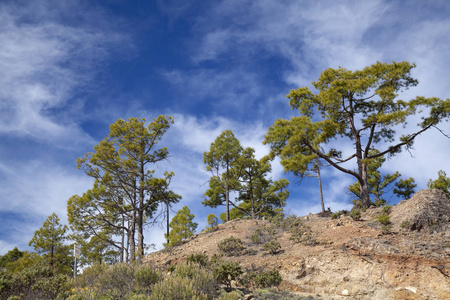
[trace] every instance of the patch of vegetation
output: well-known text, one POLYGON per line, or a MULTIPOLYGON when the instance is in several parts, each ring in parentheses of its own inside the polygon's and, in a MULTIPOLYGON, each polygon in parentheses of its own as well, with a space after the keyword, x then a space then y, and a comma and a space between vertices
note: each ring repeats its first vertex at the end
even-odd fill
POLYGON ((250 248, 245 250, 244 250, 243 254, 246 255, 251 255, 249 256, 255 255, 259 252, 255 249, 250 248))
POLYGON ((228 256, 239 256, 245 248, 245 247, 241 239, 230 236, 231 237, 225 239, 218 243, 218 247, 221 252, 228 256))
POLYGON ((243 292, 239 290, 235 290, 230 292, 226 292, 224 289, 223 292, 221 294, 219 299, 217 300, 237 300, 244 299, 244 295, 245 296, 243 292))
POLYGON ((279 286, 282 280, 278 270, 274 269, 274 270, 266 272, 261 272, 254 274, 253 279, 254 282, 258 288, 263 288, 279 286))
POLYGON ((384 205, 382 209, 382 213, 388 215, 386 214, 390 214, 391 210, 391 206, 386 204, 387 205, 384 205))
POLYGON ((218 230, 218 218, 213 214, 209 214, 207 217, 207 221, 208 227, 205 228, 205 231, 208 232, 212 232, 218 230))
POLYGON ((254 233, 250 237, 250 241, 251 239, 252 243, 257 245, 266 243, 272 240, 277 234, 277 228, 274 226, 268 226, 262 225, 261 227, 256 229, 254 233))
POLYGON ((147 299, 146 297, 152 293, 152 289, 154 285, 160 283, 164 278, 160 272, 149 265, 141 264, 126 264, 123 263, 110 266, 103 264, 99 264, 86 268, 73 282, 73 287, 70 292, 67 299, 75 300, 82 299, 147 299))
POLYGON ((272 254, 274 255, 278 253, 280 251, 281 247, 280 243, 275 239, 274 239, 269 242, 264 244, 263 247, 264 250, 268 251, 272 254))
POLYGON ((331 218, 334 219, 338 219, 341 215, 345 215, 349 212, 346 210, 343 210, 333 213, 331 218))
POLYGON ((382 214, 378 216, 377 219, 378 222, 384 225, 388 225, 392 222, 390 222, 390 218, 389 216, 385 214, 382 214))
POLYGON ((400 225, 400 227, 405 229, 409 229, 411 225, 409 221, 408 220, 404 220, 400 225))
POLYGON ((353 209, 350 213, 349 215, 353 220, 358 221, 361 219, 361 211, 358 209, 353 209))
POLYGON ((226 285, 228 290, 232 289, 231 288, 231 281, 237 280, 240 275, 243 274, 242 268, 240 267, 239 263, 232 261, 227 261, 220 263, 214 270, 214 274, 217 281, 226 285))
POLYGON ((386 234, 390 233, 391 227, 391 225, 383 225, 381 231, 382 229, 382 234, 386 234))
POLYGON ((203 300, 207 300, 208 296, 201 291, 197 290, 193 281, 186 277, 172 276, 168 276, 165 280, 158 283, 152 288, 152 292, 147 299, 149 300, 172 299, 181 300, 188 299, 203 300))
POLYGON ((0 274, 0 299, 27 299, 55 299, 58 295, 63 294, 70 289, 70 281, 68 276, 66 275, 55 273, 49 265, 42 262, 24 269, 16 273, 10 274, 0 274))
POLYGON ((187 263, 196 263, 200 265, 205 267, 209 265, 209 258, 207 255, 200 253, 196 253, 198 254, 192 254, 187 257, 186 260, 187 263))
MULTIPOLYGON (((200 291, 206 295, 211 296, 216 295, 216 291, 218 287, 216 278, 209 268, 202 267, 201 265, 194 263, 187 263, 183 264, 178 264, 173 274, 180 277, 189 279, 193 283, 196 290, 200 291)), ((172 299, 171 297, 167 299, 172 299)))
POLYGON ((263 289, 255 291, 253 295, 255 297, 252 299, 265 300, 280 300, 278 299, 287 300, 314 300, 315 298, 311 296, 309 296, 305 297, 289 293, 288 291, 280 291, 276 289, 263 289))

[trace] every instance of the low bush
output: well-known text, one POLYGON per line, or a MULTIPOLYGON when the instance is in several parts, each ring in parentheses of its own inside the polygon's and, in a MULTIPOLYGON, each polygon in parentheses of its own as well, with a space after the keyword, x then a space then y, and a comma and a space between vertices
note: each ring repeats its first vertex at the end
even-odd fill
POLYGON ((243 254, 246 255, 251 255, 249 256, 255 255, 259 252, 255 249, 250 248, 245 250, 244 250, 243 254))
POLYGON ((168 276, 166 279, 154 285, 151 290, 151 293, 147 299, 150 300, 160 300, 164 299, 179 300, 185 300, 189 299, 196 300, 207 300, 208 296, 196 288, 194 282, 190 279, 186 277, 174 276, 168 276))
POLYGON ((162 274, 151 266, 144 264, 129 264, 122 263, 110 266, 105 264, 94 265, 85 269, 82 274, 78 276, 73 282, 73 288, 68 299, 73 300, 114 299, 143 299, 151 293, 152 286, 161 281, 163 277, 162 274))
POLYGON ((134 290, 140 293, 145 292, 143 293, 147 294, 150 292, 151 286, 155 284, 161 280, 162 278, 161 274, 157 271, 144 265, 140 265, 142 266, 138 266, 134 272, 135 282, 135 286, 134 290))
POLYGON ((263 225, 255 230, 254 234, 253 234, 249 237, 253 244, 260 245, 258 244, 263 244, 270 241, 276 234, 276 228, 272 227, 267 227, 263 225))
POLYGON ((389 233, 391 229, 391 225, 385 225, 383 226, 382 227, 382 234, 387 234, 389 233))
POLYGON ((212 297, 216 295, 217 285, 217 281, 214 274, 211 270, 200 265, 196 263, 186 263, 177 265, 173 275, 184 278, 188 278, 193 284, 194 288, 204 294, 212 297))
POLYGON ((270 252, 272 254, 276 254, 280 251, 281 247, 280 243, 275 239, 271 241, 267 243, 266 242, 263 246, 263 249, 270 252))
POLYGON ((276 300, 280 299, 285 300, 314 300, 314 297, 310 296, 305 297, 289 293, 288 291, 280 291, 276 289, 260 289, 262 290, 258 290, 253 293, 254 298, 252 299, 265 300, 276 300))
POLYGON ((204 266, 204 267, 209 265, 209 258, 207 255, 200 253, 196 253, 198 254, 193 254, 189 255, 186 259, 186 262, 194 263, 198 263, 199 265, 204 266))
POLYGON ((274 270, 267 272, 262 272, 256 273, 252 276, 251 276, 253 281, 256 285, 258 288, 262 288, 273 287, 280 285, 282 279, 279 273, 279 271, 274 269, 274 270))
POLYGON ((357 221, 361 219, 361 211, 358 209, 354 209, 350 212, 349 216, 354 220, 357 221))
POLYGON ((386 205, 383 206, 382 211, 383 214, 389 214, 391 211, 391 206, 386 204, 386 205))
POLYGON ((338 219, 341 215, 345 215, 349 212, 346 210, 342 210, 337 212, 336 212, 332 214, 332 219, 338 219))
POLYGON ((409 221, 408 220, 404 220, 400 225, 401 228, 404 228, 409 229, 410 227, 411 226, 409 221))
POLYGON ((377 219, 378 222, 384 225, 388 225, 392 222, 390 222, 390 218, 389 216, 385 214, 382 214, 378 216, 377 219))
POLYGON ((245 248, 244 244, 243 244, 242 240, 239 239, 232 236, 229 236, 231 237, 225 239, 218 243, 218 247, 221 252, 228 256, 239 256, 245 248))
POLYGON ((236 280, 237 280, 240 275, 243 274, 242 268, 240 267, 239 263, 232 261, 225 261, 221 263, 217 265, 217 266, 214 270, 214 274, 217 281, 221 283, 226 285, 228 290, 232 289, 231 288, 231 281, 236 280))
POLYGON ((38 263, 9 276, 2 276, 0 283, 0 299, 54 299, 59 295, 64 293, 70 290, 70 281, 68 276, 66 275, 54 273, 49 265, 44 262, 38 263))

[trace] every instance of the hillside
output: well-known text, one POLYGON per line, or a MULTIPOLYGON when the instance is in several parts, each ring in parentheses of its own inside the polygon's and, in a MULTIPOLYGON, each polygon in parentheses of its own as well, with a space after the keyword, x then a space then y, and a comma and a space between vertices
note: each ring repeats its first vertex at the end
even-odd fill
POLYGON ((245 270, 263 269, 268 270, 277 269, 281 274, 282 282, 279 288, 319 299, 450 299, 450 198, 439 190, 424 190, 391 208, 389 215, 391 222, 390 228, 383 227, 376 219, 382 212, 382 208, 372 208, 363 213, 359 221, 354 220, 347 214, 332 220, 330 213, 324 216, 311 214, 300 218, 292 218, 275 224, 264 220, 235 220, 219 225, 216 231, 197 234, 186 240, 179 246, 153 253, 146 258, 146 262, 163 269, 182 261, 191 254, 220 255, 218 243, 231 236, 241 239, 246 248, 240 255, 225 258, 239 262, 245 270), (278 253, 272 254, 263 249, 263 243, 275 237, 282 247, 278 253), (262 244, 255 243, 260 239, 262 244))

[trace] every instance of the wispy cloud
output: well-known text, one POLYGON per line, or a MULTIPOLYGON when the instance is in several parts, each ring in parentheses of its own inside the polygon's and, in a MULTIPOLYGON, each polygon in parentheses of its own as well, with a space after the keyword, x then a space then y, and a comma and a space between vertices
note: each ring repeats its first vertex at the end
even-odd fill
POLYGON ((76 143, 78 139, 85 142, 90 139, 77 125, 75 111, 70 108, 78 105, 79 101, 74 95, 74 89, 84 86, 95 76, 95 65, 106 58, 109 53, 108 47, 123 40, 119 34, 96 30, 95 28, 77 27, 58 22, 57 13, 50 4, 45 5, 40 1, 28 7, 17 7, 13 5, 2 5, 0 12, 0 84, 2 88, 0 92, 0 134, 9 134, 20 135, 50 142, 57 140, 66 139, 76 143))

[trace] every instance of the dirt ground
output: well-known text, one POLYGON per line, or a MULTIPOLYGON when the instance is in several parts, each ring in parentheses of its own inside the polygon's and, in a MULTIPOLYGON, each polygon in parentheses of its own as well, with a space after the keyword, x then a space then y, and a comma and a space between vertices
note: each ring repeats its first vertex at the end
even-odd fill
MULTIPOLYGON (((216 231, 199 233, 193 236, 177 247, 153 253, 146 258, 146 262, 162 268, 181 261, 191 254, 221 255, 217 243, 231 236, 241 239, 244 243, 246 248, 240 256, 225 257, 230 260, 238 261, 244 269, 263 268, 267 270, 278 269, 283 280, 279 288, 325 300, 330 299, 450 299, 450 223, 442 221, 429 222, 430 226, 429 230, 411 231, 404 221, 408 217, 407 208, 402 209, 402 227, 397 222, 391 224, 390 231, 385 228, 375 219, 381 212, 381 208, 372 208, 362 214, 361 220, 355 221, 349 216, 343 215, 333 220, 330 215, 322 216, 315 214, 297 218, 302 221, 295 226, 301 229, 301 234, 293 239, 292 229, 280 227, 264 220, 235 220, 219 225, 216 231), (262 244, 255 244, 251 237, 259 229, 266 233, 265 238, 275 238, 282 245, 278 253, 272 254, 263 249, 262 244), (276 228, 269 237, 267 228, 276 228)), ((399 216, 394 211, 399 208, 393 207, 390 215, 392 220, 399 216)), ((416 201, 425 201, 422 197, 416 201)), ((411 214, 415 213, 411 207, 411 214)), ((412 223, 414 218, 410 217, 412 223)))

